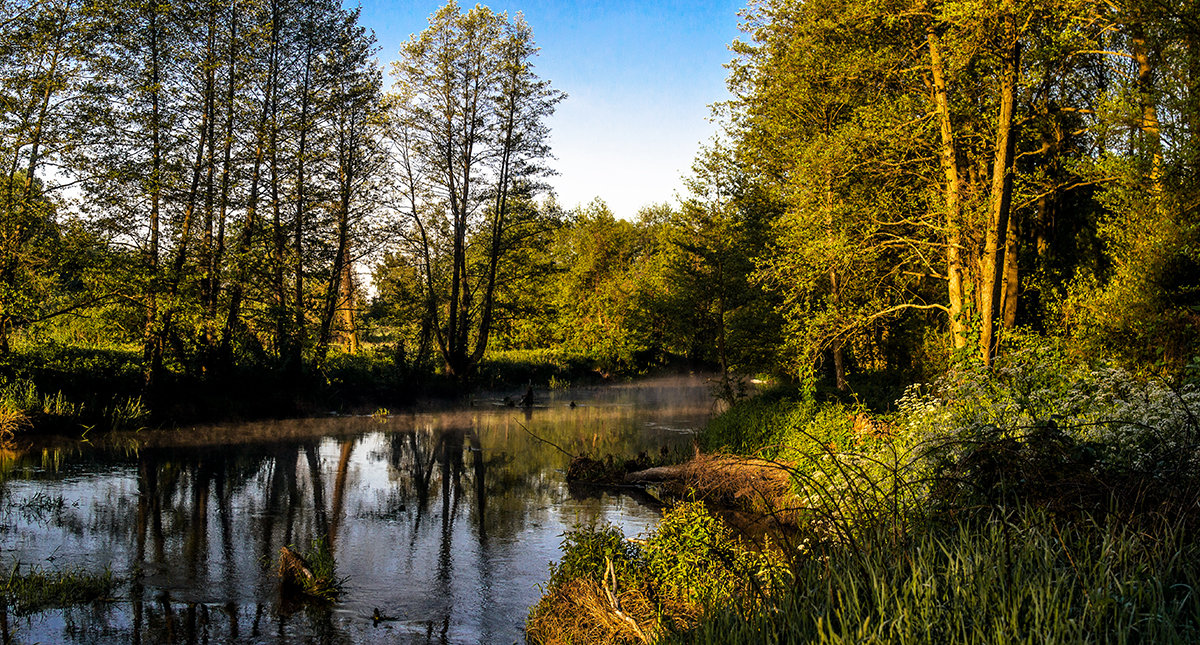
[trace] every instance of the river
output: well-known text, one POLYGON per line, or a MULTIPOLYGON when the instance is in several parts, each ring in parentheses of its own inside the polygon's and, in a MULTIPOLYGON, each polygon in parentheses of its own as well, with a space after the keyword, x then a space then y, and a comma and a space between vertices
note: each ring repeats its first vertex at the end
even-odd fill
POLYGON ((540 393, 533 409, 508 408, 497 398, 481 398, 468 405, 382 416, 341 416, 220 425, 109 436, 95 443, 31 444, 0 452, 0 565, 46 570, 111 571, 120 581, 113 601, 8 618, 16 642, 69 643, 381 643, 513 643, 523 641, 523 622, 558 553, 562 533, 579 524, 612 523, 632 536, 650 528, 660 515, 655 507, 627 495, 568 485, 563 474, 570 453, 634 455, 640 452, 691 451, 691 435, 715 410, 710 388, 701 377, 683 377, 540 393), (281 598, 276 570, 279 549, 288 544, 302 550, 322 535, 330 542, 345 592, 334 604, 294 603, 281 598))

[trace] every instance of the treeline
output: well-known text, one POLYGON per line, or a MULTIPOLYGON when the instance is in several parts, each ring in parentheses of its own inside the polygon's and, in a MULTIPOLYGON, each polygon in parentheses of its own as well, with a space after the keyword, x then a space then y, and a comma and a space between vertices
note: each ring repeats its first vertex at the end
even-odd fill
MULTIPOLYGON (((636 369, 676 359, 744 372, 781 371, 807 381, 823 378, 843 390, 852 374, 874 373, 902 383, 935 376, 955 363, 992 362, 1014 330, 1065 337, 1080 355, 1108 357, 1143 371, 1179 375, 1200 352, 1200 185, 1200 12, 1191 4, 1166 0, 932 3, 775 0, 752 5, 743 26, 748 39, 734 43, 729 84, 735 98, 717 107, 726 131, 699 153, 679 207, 647 207, 635 222, 614 221, 599 202, 566 214, 544 209, 545 241, 524 254, 499 297, 504 314, 494 348, 552 348, 561 356, 590 356, 605 369, 636 369)), ((414 255, 391 255, 376 275, 383 299, 413 361, 429 355, 429 321, 422 322, 407 269, 414 255)))
MULTIPOLYGON (((603 375, 630 374, 665 366, 742 369, 772 365, 777 355, 780 324, 763 289, 747 282, 754 255, 765 241, 767 219, 734 222, 735 216, 697 198, 685 200, 679 208, 664 204, 644 207, 634 220, 617 219, 601 199, 567 212, 551 200, 536 207, 536 229, 530 227, 531 242, 505 259, 494 297, 491 350, 512 360, 559 364, 569 371, 594 370, 603 375)), ((389 340, 398 361, 429 371, 439 360, 431 309, 425 305, 419 254, 390 251, 375 268, 374 281, 380 290, 365 318, 374 335, 389 340)))
POLYGON ((87 314, 90 333, 141 342, 149 383, 162 372, 164 360, 205 372, 229 367, 235 354, 272 354, 283 364, 298 367, 304 350, 318 363, 346 325, 339 317, 353 288, 352 261, 365 251, 377 211, 379 168, 386 162, 379 135, 382 76, 375 61, 374 39, 337 2, 92 2, 57 0, 8 6, 2 53, 6 98, 2 144, 6 174, 0 350, 26 328, 65 314, 87 314))
POLYGON ((542 191, 547 117, 562 96, 534 74, 532 33, 525 21, 479 7, 465 12, 452 1, 430 18, 430 27, 407 43, 394 70, 395 90, 385 94, 373 35, 358 24, 358 12, 324 0, 101 2, 93 0, 30 0, 4 4, 0 67, 4 91, 0 154, 4 170, 0 256, 0 353, 9 353, 14 337, 34 346, 52 339, 90 343, 114 341, 140 345, 147 386, 169 370, 210 377, 244 364, 264 365, 295 374, 321 370, 334 346, 353 353, 359 344, 357 313, 365 296, 363 264, 415 228, 420 231, 426 290, 446 368, 456 376, 468 375, 485 347, 500 255, 519 242, 524 205, 542 191), (485 268, 481 277, 473 263, 481 254, 485 268))
POLYGON ((732 149, 727 163, 746 172, 749 182, 784 212, 772 225, 772 238, 752 277, 780 297, 792 362, 800 372, 824 358, 840 387, 849 365, 901 365, 914 358, 932 365, 952 359, 992 363, 1007 331, 1019 328, 1069 337, 1082 354, 1114 357, 1153 371, 1178 373, 1197 354, 1200 304, 1200 216, 1200 11, 1194 3, 1159 0, 1032 2, 866 2, 773 0, 752 5, 743 27, 749 39, 737 42, 729 82, 736 97, 725 106, 732 149))
POLYGON ((402 47, 387 90, 372 36, 340 4, 316 0, 176 1, 23 0, 4 4, 1 39, 0 351, 54 341, 136 345, 147 384, 172 371, 204 378, 250 364, 289 374, 320 373, 338 351, 356 352, 363 341, 408 373, 470 378, 499 350, 621 373, 677 361, 734 372, 774 371, 848 387, 848 378, 873 372, 908 381, 937 374, 955 361, 991 363, 1017 328, 1067 337, 1080 352, 1108 356, 1161 373, 1179 373, 1200 351, 1200 231, 1197 226, 1200 167, 1200 10, 1175 0, 928 3, 769 0, 748 8, 728 80, 735 98, 717 107, 726 131, 699 152, 678 207, 649 206, 633 221, 616 220, 600 201, 565 212, 547 193, 548 119, 564 96, 533 71, 538 51, 524 19, 448 2, 402 47))

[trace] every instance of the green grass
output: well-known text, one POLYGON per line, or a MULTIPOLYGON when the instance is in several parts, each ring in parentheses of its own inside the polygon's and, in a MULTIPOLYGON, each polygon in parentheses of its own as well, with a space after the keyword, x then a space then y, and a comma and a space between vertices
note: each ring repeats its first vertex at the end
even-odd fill
POLYGON ((531 609, 527 627, 527 640, 534 643, 581 642, 637 642, 645 636, 663 636, 686 627, 689 620, 720 603, 747 606, 772 591, 783 578, 785 569, 775 550, 757 550, 736 537, 730 527, 708 511, 702 502, 681 502, 668 509, 655 532, 632 541, 614 526, 579 527, 563 535, 561 562, 551 565, 550 576, 542 600, 531 609), (627 617, 615 625, 604 617, 612 607, 612 598, 619 598, 620 611, 627 617), (633 636, 632 624, 637 623, 642 637, 633 636))
POLYGON ((1182 525, 1133 528, 1116 522, 1100 525, 1058 523, 1034 511, 1013 518, 927 529, 898 544, 889 533, 862 534, 857 549, 831 544, 804 552, 796 559, 792 588, 751 613, 721 609, 709 615, 695 630, 676 638, 680 641, 702 643, 1189 643, 1200 642, 1200 544, 1182 525))
POLYGON ((23 615, 54 608, 61 608, 110 599, 117 583, 111 571, 106 570, 99 573, 90 573, 80 569, 67 569, 59 571, 49 571, 35 566, 21 573, 19 564, 14 564, 0 592, 17 614, 23 615))
POLYGON ((785 390, 772 392, 737 402, 725 412, 711 421, 700 433, 698 439, 703 450, 711 452, 718 451, 736 454, 789 461, 803 461, 831 450, 846 451, 856 447, 859 438, 855 432, 855 421, 862 411, 834 402, 828 403, 794 395, 785 390))

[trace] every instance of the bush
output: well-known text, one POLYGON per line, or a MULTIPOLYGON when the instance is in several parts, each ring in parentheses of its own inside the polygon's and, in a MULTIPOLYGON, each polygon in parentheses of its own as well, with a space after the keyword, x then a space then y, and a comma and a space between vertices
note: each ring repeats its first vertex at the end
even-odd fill
POLYGON ((953 372, 930 386, 913 386, 900 401, 896 421, 898 434, 915 449, 921 463, 912 464, 928 478, 940 481, 931 493, 955 505, 992 504, 1005 497, 1057 497, 1072 504, 1085 503, 1098 513, 1116 497, 1141 497, 1150 490, 1158 499, 1200 478, 1200 389, 1194 383, 1175 388, 1158 379, 1142 380, 1117 367, 1068 361, 1055 345, 1031 343, 1008 354, 991 371, 981 368, 953 372), (1080 494, 1092 495, 1091 501, 1081 499, 1080 494))
POLYGON ((579 528, 564 534, 562 561, 551 565, 551 574, 543 598, 531 610, 526 628, 529 642, 639 642, 693 627, 703 613, 718 605, 753 606, 780 584, 787 571, 771 550, 755 551, 733 537, 730 528, 698 502, 679 503, 666 512, 656 531, 642 540, 627 540, 620 529, 611 526, 579 528))
POLYGON ((699 440, 702 448, 708 451, 727 451, 732 453, 793 462, 805 462, 815 455, 821 455, 831 451, 845 451, 856 447, 863 437, 854 430, 863 411, 837 403, 821 403, 809 398, 798 399, 768 395, 740 401, 710 422, 700 434, 699 440))

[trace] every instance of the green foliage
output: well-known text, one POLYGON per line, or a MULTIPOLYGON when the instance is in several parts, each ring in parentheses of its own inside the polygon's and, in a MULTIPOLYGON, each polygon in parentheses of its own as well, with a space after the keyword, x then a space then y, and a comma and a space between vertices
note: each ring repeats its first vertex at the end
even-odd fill
POLYGON ((0 359, 0 406, 19 411, 30 419, 32 427, 48 426, 71 431, 81 426, 101 426, 107 429, 136 429, 148 422, 150 413, 140 396, 141 380, 140 358, 131 352, 115 349, 101 349, 49 343, 15 351, 0 359))
POLYGON ((640 546, 626 539, 622 531, 617 527, 609 525, 600 527, 578 527, 564 534, 560 549, 563 555, 559 562, 551 564, 547 589, 553 589, 578 578, 586 578, 601 584, 608 563, 611 562, 618 580, 624 582, 641 580, 646 562, 640 546))
MULTIPOLYGON (((810 433, 795 434, 779 452, 811 456, 792 470, 804 511, 788 552, 794 582, 750 611, 717 603, 693 631, 672 636, 687 642, 806 642, 1148 642, 1187 643, 1200 636, 1200 599, 1192 591, 1200 581, 1200 543, 1195 536, 1197 492, 1200 486, 1200 395, 1191 381, 1177 387, 1073 356, 1063 343, 1012 334, 1002 360, 988 370, 968 364, 930 386, 910 388, 886 423, 874 419, 871 440, 838 450, 814 444, 810 433)), ((714 421, 705 439, 758 447, 786 434, 788 425, 815 424, 820 415, 775 391, 740 405, 714 421)))
POLYGON ((568 383, 599 379, 602 369, 595 356, 590 354, 574 354, 560 348, 542 348, 534 349, 491 350, 481 366, 475 382, 487 388, 501 388, 532 383, 537 387, 545 387, 549 389, 563 388, 568 383))
MULTIPOLYGON (((858 439, 854 431, 855 420, 862 412, 839 403, 822 403, 811 397, 788 396, 778 392, 740 401, 711 421, 702 431, 699 438, 702 448, 711 451, 720 450, 778 460, 810 464, 812 459, 830 452, 844 452, 856 448, 858 439)), ((807 470, 810 466, 796 465, 807 470)))
POLYGON ((680 502, 666 512, 653 533, 645 541, 644 550, 648 572, 666 592, 692 602, 714 607, 744 594, 763 594, 783 581, 784 572, 769 543, 764 551, 747 549, 734 534, 728 525, 709 511, 702 502, 680 502))
POLYGON ((571 606, 572 597, 564 595, 582 579, 626 597, 649 601, 624 610, 636 612, 630 618, 662 636, 691 626, 690 621, 678 622, 680 611, 694 615, 719 607, 749 607, 787 583, 787 571, 773 548, 755 550, 734 536, 732 530, 700 502, 681 502, 666 510, 657 529, 642 540, 628 540, 616 526, 581 527, 564 534, 561 561, 552 565, 544 598, 530 611, 530 624, 538 626, 532 640, 572 638, 585 633, 593 638, 614 635, 595 632, 588 622, 595 619, 583 608, 571 606), (544 633, 544 624, 566 623, 565 633, 544 633), (568 616, 546 616, 555 611, 572 613, 568 616), (613 577, 606 574, 611 563, 613 577))
POLYGON ((1057 443, 1066 451, 1083 451, 1097 462, 1091 467, 1111 473, 1136 473, 1162 480, 1200 473, 1200 390, 1188 382, 1177 388, 1157 379, 1138 379, 1122 369, 1065 356, 1062 343, 1025 338, 994 369, 954 371, 928 388, 915 386, 898 402, 900 431, 912 441, 943 444, 952 455, 935 450, 939 458, 965 459, 977 443, 1005 440, 1042 444, 1057 443))

